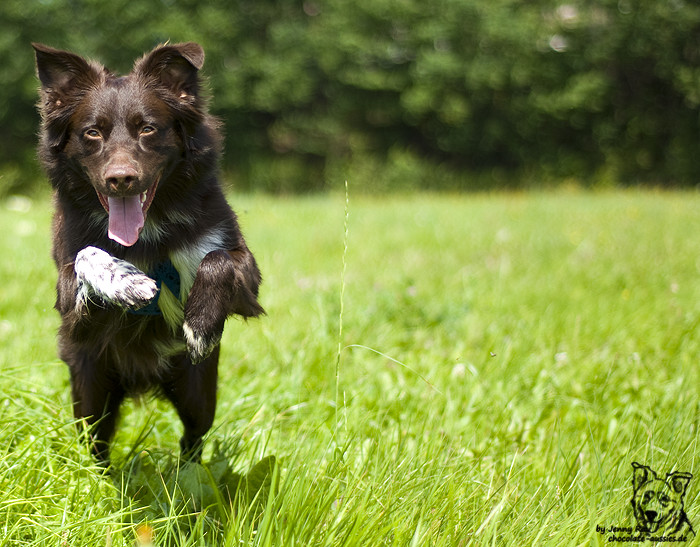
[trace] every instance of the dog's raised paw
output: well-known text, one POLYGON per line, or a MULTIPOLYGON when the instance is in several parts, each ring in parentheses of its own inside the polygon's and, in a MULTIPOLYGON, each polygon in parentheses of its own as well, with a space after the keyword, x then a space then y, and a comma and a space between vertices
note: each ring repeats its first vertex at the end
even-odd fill
POLYGON ((95 295, 106 304, 112 304, 125 309, 138 309, 149 303, 158 294, 158 288, 156 282, 129 262, 114 257, 99 248, 90 246, 81 250, 76 257, 74 268, 78 284, 77 299, 79 305, 83 305, 95 295))
POLYGON ((207 334, 196 329, 187 320, 183 325, 183 333, 191 360, 195 364, 200 362, 210 355, 212 351, 221 340, 221 333, 215 334, 207 334))

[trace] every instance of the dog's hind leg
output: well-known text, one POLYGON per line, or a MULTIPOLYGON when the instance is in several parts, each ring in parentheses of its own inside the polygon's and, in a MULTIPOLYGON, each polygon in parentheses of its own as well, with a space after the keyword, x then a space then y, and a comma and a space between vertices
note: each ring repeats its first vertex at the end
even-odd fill
POLYGON ((200 461, 203 447, 202 439, 212 426, 215 417, 219 350, 217 345, 209 356, 194 367, 190 358, 184 354, 178 356, 173 359, 170 376, 161 384, 164 394, 173 404, 184 426, 184 432, 180 442, 182 458, 186 460, 200 461))
POLYGON ((84 355, 77 354, 66 360, 69 366, 74 416, 79 420, 78 425, 79 429, 87 425, 87 433, 93 454, 101 465, 108 467, 110 462, 109 455, 109 445, 114 433, 119 414, 119 408, 126 394, 117 378, 112 378, 98 370, 98 362, 84 355))

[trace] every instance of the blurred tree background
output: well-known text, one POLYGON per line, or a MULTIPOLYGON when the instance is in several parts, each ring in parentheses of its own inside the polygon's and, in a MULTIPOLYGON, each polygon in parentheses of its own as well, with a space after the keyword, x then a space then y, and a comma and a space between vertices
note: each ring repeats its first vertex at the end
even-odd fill
POLYGON ((585 184, 630 184, 693 185, 700 181, 699 143, 700 109, 700 5, 682 0, 563 0, 352 0, 160 0, 141 2, 122 0, 3 0, 0 10, 0 194, 27 191, 42 181, 33 152, 38 122, 32 40, 93 57, 117 72, 128 72, 134 59, 162 41, 199 41, 208 53, 204 72, 209 81, 213 112, 225 121, 227 143, 223 167, 237 188, 285 192, 314 191, 357 179, 368 191, 419 188, 456 189, 543 184, 569 179, 585 184))

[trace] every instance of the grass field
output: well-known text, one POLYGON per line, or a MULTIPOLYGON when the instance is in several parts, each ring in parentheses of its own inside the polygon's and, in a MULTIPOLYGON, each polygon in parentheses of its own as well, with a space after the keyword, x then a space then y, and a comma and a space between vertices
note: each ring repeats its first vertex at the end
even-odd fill
MULTIPOLYGON (((345 238, 345 196, 290 198, 234 196, 232 201, 265 277, 261 295, 268 316, 248 323, 230 319, 224 336, 217 420, 209 438, 204 467, 174 465, 180 426, 173 411, 161 401, 128 404, 114 446, 115 474, 102 477, 78 439, 70 411, 67 371, 55 354, 54 268, 50 260, 50 200, 0 202, 0 526, 0 545, 237 545, 322 546, 359 545, 604 545, 612 536, 596 527, 632 526, 632 461, 649 465, 659 473, 698 470, 700 274, 700 195, 695 193, 618 192, 369 197, 354 196, 351 185, 345 238), (240 490, 231 504, 220 486, 233 482, 240 490), (272 455, 278 463, 266 478, 272 455)), ((684 500, 690 521, 700 530, 700 478, 692 479, 684 500)))

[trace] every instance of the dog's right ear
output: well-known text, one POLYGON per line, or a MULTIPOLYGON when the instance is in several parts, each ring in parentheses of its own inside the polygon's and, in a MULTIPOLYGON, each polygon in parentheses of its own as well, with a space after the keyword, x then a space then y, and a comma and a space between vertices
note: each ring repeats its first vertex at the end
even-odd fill
POLYGON ((66 105, 66 99, 74 94, 76 90, 83 90, 100 84, 103 79, 105 71, 104 67, 89 62, 77 55, 66 51, 59 50, 37 43, 32 43, 36 56, 37 73, 40 81, 42 90, 46 95, 47 102, 43 105, 50 109, 59 108, 66 105))
POLYGON ((655 472, 648 466, 642 465, 636 462, 633 462, 632 465, 634 469, 633 476, 633 487, 635 491, 648 482, 657 479, 655 472))
POLYGON ((44 139, 50 149, 60 149, 66 141, 70 118, 75 104, 81 99, 86 89, 99 86, 104 80, 108 72, 103 66, 89 62, 77 55, 66 51, 59 50, 37 43, 32 44, 35 51, 37 72, 41 85, 38 107, 46 128, 44 139))

